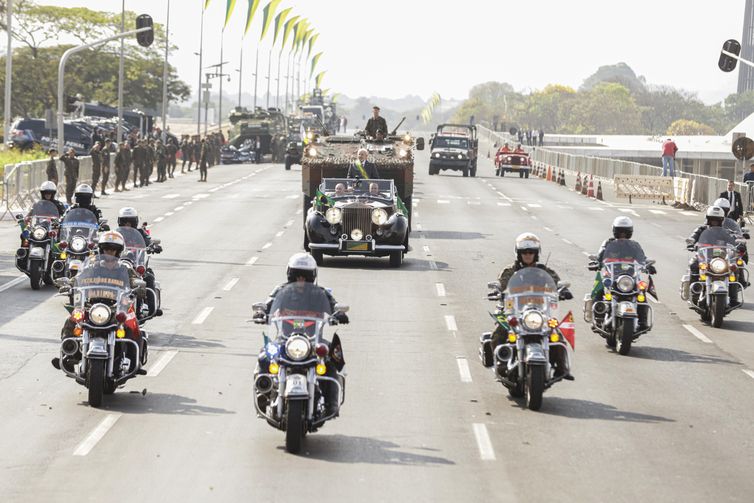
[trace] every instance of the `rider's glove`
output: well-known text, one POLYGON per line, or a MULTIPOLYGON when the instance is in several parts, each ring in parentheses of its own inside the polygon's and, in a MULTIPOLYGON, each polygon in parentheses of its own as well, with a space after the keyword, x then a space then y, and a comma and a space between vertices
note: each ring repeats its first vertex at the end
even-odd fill
POLYGON ((341 312, 334 314, 334 317, 339 324, 347 324, 349 323, 349 319, 346 313, 341 312))
POLYGON ((657 274, 657 271, 654 265, 650 265, 646 267, 648 274, 657 274))
POLYGON ((573 299, 573 295, 568 289, 564 289, 560 292, 559 296, 561 300, 569 300, 573 299))
POLYGON ((599 269, 599 263, 597 262, 590 262, 588 265, 588 270, 593 271, 598 271, 599 269))

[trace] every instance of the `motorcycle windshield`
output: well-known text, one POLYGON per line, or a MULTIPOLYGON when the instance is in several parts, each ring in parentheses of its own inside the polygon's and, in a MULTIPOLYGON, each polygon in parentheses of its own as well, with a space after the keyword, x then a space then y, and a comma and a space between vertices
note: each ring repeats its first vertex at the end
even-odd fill
POLYGON ((95 302, 104 302, 108 304, 114 304, 128 298, 123 296, 130 291, 130 280, 127 267, 123 265, 117 257, 104 255, 87 258, 82 269, 74 279, 74 305, 81 305, 91 304, 95 302))
POLYGON ((304 282, 294 282, 286 285, 276 294, 271 308, 272 318, 295 317, 303 317, 323 319, 329 316, 332 312, 329 298, 322 288, 312 283, 304 282))
POLYGON ((74 249, 73 242, 75 237, 79 236, 85 239, 84 244, 91 242, 99 227, 96 216, 90 210, 83 208, 75 208, 66 213, 60 227, 60 240, 70 242, 72 251, 77 252, 83 251, 83 247, 80 249, 74 249))
POLYGON ((636 263, 642 264, 646 261, 646 257, 641 247, 637 242, 626 239, 618 239, 607 243, 603 257, 603 263, 605 267, 604 275, 609 276, 619 274, 634 275, 636 263))
POLYGON ((146 252, 146 243, 140 232, 136 229, 129 227, 120 227, 116 229, 123 237, 125 244, 125 248, 121 255, 121 259, 129 261, 132 265, 137 266, 141 265, 146 266, 147 253, 146 252))
POLYGON ((738 223, 734 220, 730 218, 726 218, 723 222, 723 227, 729 232, 735 236, 739 237, 743 235, 742 230, 738 223))
POLYGON ((526 267, 516 272, 509 281, 505 292, 506 312, 520 313, 528 309, 537 309, 546 314, 557 309, 558 295, 557 285, 551 276, 544 270, 534 267, 526 267))
POLYGON ((722 227, 710 227, 702 232, 697 243, 698 256, 701 261, 706 262, 716 257, 727 257, 732 254, 735 243, 735 237, 729 231, 722 227))
POLYGON ((57 207, 49 201, 42 200, 35 203, 30 211, 28 216, 31 218, 32 223, 41 223, 43 220, 48 222, 54 219, 58 219, 60 216, 57 207))

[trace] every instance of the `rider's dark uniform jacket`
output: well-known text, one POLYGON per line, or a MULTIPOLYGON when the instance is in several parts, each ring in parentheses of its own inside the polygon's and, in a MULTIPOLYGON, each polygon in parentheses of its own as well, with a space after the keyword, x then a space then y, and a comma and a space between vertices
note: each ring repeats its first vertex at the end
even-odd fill
POLYGON ((66 211, 65 206, 62 202, 54 198, 48 200, 53 203, 57 208, 60 216, 62 217, 66 211))
POLYGON ((618 238, 612 237, 609 238, 605 240, 604 240, 600 247, 598 254, 598 260, 597 258, 598 263, 602 264, 604 256, 605 250, 608 244, 617 239, 618 238))
MULTIPOLYGON (((502 270, 498 278, 499 284, 500 282, 501 292, 506 290, 508 282, 514 273, 526 267, 518 260, 510 266, 502 270)), ((535 267, 544 270, 552 277, 556 284, 559 283, 560 279, 556 272, 545 265, 540 263, 528 267, 535 267)))
POLYGON ((709 228, 709 225, 704 225, 698 226, 690 236, 690 239, 692 239, 694 243, 697 243, 702 233, 709 228))
POLYGON ((93 204, 88 205, 90 206, 84 206, 80 205, 76 203, 69 207, 69 211, 78 208, 82 208, 90 210, 94 214, 97 219, 98 222, 101 222, 102 218, 102 212, 93 204))

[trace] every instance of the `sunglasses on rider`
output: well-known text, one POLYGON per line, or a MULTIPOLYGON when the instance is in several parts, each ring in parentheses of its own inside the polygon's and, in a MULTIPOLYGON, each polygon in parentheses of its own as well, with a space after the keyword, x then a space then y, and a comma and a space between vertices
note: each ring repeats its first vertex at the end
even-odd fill
POLYGON ((526 250, 522 250, 519 252, 523 255, 530 254, 536 254, 536 250, 527 249, 526 250))

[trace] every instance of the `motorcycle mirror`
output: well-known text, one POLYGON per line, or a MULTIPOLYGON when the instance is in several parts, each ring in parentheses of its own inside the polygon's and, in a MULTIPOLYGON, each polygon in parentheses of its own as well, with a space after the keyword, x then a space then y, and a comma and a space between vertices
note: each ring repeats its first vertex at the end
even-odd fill
POLYGON ((20 220, 24 218, 22 214, 18 213, 20 214, 16 214, 15 217, 18 220, 20 220))
POLYGON ((148 222, 144 221, 142 224, 143 229, 144 228, 148 227, 148 222))
POLYGON ((500 289, 500 284, 497 282, 488 282, 487 285, 487 287, 496 291, 500 289))
POLYGON ((253 311, 266 311, 266 304, 261 302, 259 303, 254 303, 252 307, 253 311))
POLYGON ((746 243, 746 239, 742 238, 738 238, 734 241, 738 244, 744 244, 746 243))
POLYGON ((570 283, 568 282, 558 282, 557 286, 558 288, 558 290, 566 289, 570 287, 570 283))
POLYGON ((598 261, 598 256, 594 254, 590 254, 589 256, 588 254, 588 259, 595 262, 598 261))
POLYGON ((686 238, 685 242, 686 242, 687 245, 692 245, 694 244, 694 240, 691 238, 686 238))
POLYGON ((649 266, 655 264, 656 262, 657 261, 653 259, 649 259, 645 261, 645 266, 649 266))
POLYGON ((152 242, 154 245, 159 245, 161 242, 161 240, 159 239, 153 239, 152 242))
POLYGON ((348 305, 337 303, 334 307, 335 312, 344 313, 348 312, 350 308, 348 305))

